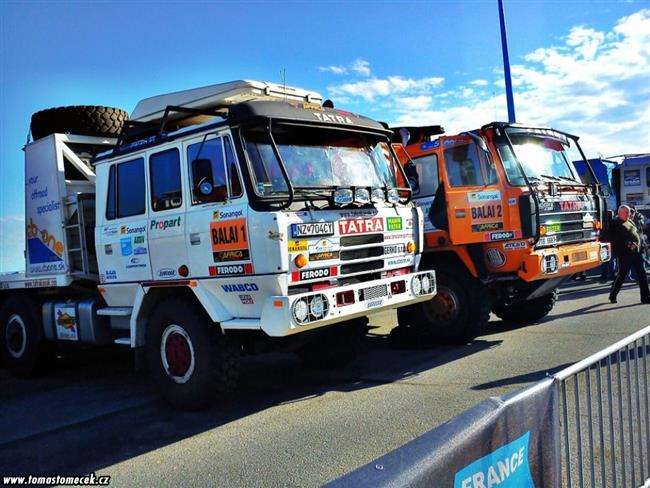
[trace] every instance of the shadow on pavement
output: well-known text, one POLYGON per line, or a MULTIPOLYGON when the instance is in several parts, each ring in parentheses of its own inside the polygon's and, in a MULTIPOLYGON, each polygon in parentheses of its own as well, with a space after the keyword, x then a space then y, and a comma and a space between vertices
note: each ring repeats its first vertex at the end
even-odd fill
POLYGON ((244 358, 240 389, 232 397, 209 409, 198 412, 181 412, 171 409, 157 396, 146 373, 134 373, 130 351, 92 349, 58 359, 47 376, 29 380, 11 378, 6 371, 0 370, 0 473, 7 475, 85 474, 115 464, 284 403, 297 402, 335 392, 349 392, 398 381, 487 349, 499 346, 501 341, 480 340, 458 347, 434 347, 428 350, 405 351, 389 349, 387 336, 368 336, 365 341, 366 353, 348 367, 333 371, 304 370, 294 355, 277 353, 244 358))

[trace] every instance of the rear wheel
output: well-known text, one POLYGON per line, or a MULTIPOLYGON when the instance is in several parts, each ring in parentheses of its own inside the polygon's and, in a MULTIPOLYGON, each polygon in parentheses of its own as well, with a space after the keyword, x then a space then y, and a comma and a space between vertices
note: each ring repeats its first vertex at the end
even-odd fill
POLYGON ((31 130, 34 141, 54 133, 70 133, 78 135, 117 137, 121 132, 124 125, 128 118, 128 113, 118 108, 99 106, 67 106, 47 109, 34 113, 31 120, 31 130))
POLYGON ((463 271, 448 269, 436 269, 437 294, 430 300, 407 307, 398 309, 398 319, 399 325, 390 335, 396 334, 392 341, 396 346, 423 345, 439 342, 444 343, 461 343, 469 341, 482 334, 486 330, 490 310, 489 301, 486 290, 478 281, 463 271))
POLYGON ((24 296, 14 296, 7 300, 0 311, 0 356, 11 372, 20 376, 27 376, 37 372, 48 358, 49 347, 43 340, 43 327, 38 304, 24 296))
POLYGON ((352 320, 348 323, 329 326, 308 343, 296 350, 296 355, 305 366, 318 369, 333 369, 343 367, 350 363, 357 357, 362 346, 362 339, 366 335, 368 319, 364 318, 352 320))
POLYGON ((503 320, 509 322, 521 324, 528 324, 538 321, 550 313, 554 306, 559 295, 557 287, 549 294, 530 300, 509 305, 505 305, 501 303, 496 304, 493 308, 493 313, 503 320))
POLYGON ((239 376, 240 352, 238 345, 228 337, 220 334, 218 326, 212 323, 202 310, 188 299, 174 298, 166 300, 157 306, 151 317, 147 331, 147 355, 150 371, 164 398, 174 407, 189 410, 201 408, 231 392, 235 387, 239 376))

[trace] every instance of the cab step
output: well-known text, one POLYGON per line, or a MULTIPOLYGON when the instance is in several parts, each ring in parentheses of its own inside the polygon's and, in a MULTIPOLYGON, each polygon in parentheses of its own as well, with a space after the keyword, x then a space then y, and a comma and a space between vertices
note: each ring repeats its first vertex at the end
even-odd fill
POLYGON ((103 316, 124 317, 130 317, 132 313, 133 307, 106 307, 97 310, 97 315, 103 316))

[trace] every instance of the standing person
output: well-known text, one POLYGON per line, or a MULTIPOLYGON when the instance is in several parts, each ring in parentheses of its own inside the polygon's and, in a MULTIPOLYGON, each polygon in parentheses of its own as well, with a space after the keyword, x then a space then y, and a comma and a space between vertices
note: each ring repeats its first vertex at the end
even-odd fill
POLYGON ((618 210, 618 217, 611 222, 609 230, 609 237, 612 244, 614 256, 618 258, 618 272, 610 292, 609 297, 610 303, 617 303, 616 297, 630 268, 636 270, 636 278, 640 288, 641 299, 641 303, 650 303, 650 292, 641 254, 641 239, 635 225, 629 220, 630 216, 630 207, 625 205, 621 205, 618 210))

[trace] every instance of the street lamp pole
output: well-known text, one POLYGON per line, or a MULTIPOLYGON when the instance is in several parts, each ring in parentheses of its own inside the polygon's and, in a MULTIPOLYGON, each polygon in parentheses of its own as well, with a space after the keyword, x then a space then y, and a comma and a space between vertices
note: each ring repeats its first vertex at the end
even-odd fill
POLYGON ((507 40, 503 2, 503 0, 497 0, 498 2, 502 47, 506 93, 508 114, 508 120, 510 124, 516 122, 512 85, 509 58, 507 40))

